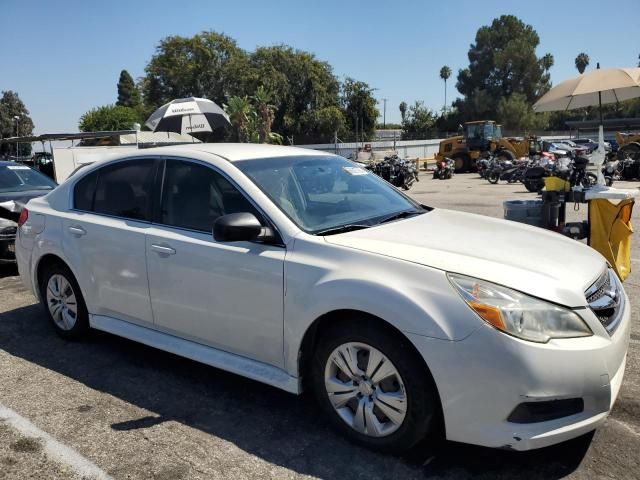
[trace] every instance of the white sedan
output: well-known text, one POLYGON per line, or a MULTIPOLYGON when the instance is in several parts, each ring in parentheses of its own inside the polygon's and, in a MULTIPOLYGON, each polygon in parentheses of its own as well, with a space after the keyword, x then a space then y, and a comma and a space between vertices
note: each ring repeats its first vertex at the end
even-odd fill
POLYGON ((44 304, 55 330, 64 337, 79 338, 90 328, 103 330, 297 393, 310 388, 333 425, 359 443, 384 451, 402 451, 442 428, 448 440, 521 450, 547 446, 594 430, 610 412, 622 381, 630 332, 630 308, 621 283, 598 252, 555 233, 517 223, 420 205, 365 169, 341 157, 311 150, 261 145, 205 144, 149 149, 84 167, 48 195, 30 201, 19 221, 17 260, 22 280, 44 304))

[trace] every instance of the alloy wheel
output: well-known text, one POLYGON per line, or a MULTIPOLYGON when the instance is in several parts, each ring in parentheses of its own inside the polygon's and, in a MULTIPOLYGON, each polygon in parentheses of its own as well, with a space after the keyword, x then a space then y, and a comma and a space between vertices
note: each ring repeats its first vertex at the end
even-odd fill
POLYGON ((62 274, 54 274, 48 279, 46 294, 47 306, 52 318, 57 326, 61 329, 67 331, 71 330, 75 326, 77 318, 77 302, 75 293, 69 281, 62 274))
POLYGON ((383 437, 394 433, 404 422, 407 412, 407 397, 403 381, 396 367, 383 353, 372 346, 356 342, 348 342, 337 347, 327 359, 324 378, 326 391, 330 402, 336 412, 346 424, 361 434, 373 437, 383 437))

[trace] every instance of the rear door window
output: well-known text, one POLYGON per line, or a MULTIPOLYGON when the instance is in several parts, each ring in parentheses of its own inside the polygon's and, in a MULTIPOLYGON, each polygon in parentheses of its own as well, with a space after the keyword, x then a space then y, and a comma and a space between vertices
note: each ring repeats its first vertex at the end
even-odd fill
POLYGON ((109 165, 98 170, 98 175, 96 184, 92 210, 96 213, 137 220, 150 221, 153 201, 152 196, 156 167, 156 161, 152 159, 139 159, 120 162, 114 165, 109 165))
POLYGON ((78 210, 89 211, 93 210, 93 202, 95 193, 96 183, 98 175, 98 171, 94 171, 83 178, 74 186, 74 208, 78 210))

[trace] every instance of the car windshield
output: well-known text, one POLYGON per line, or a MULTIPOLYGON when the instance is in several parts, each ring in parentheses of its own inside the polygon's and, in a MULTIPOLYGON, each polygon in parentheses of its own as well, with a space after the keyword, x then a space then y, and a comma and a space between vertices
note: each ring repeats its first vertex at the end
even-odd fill
POLYGON ((351 228, 364 228, 378 224, 393 218, 426 212, 421 206, 401 193, 394 187, 358 164, 337 156, 292 156, 268 159, 240 161, 234 163, 246 175, 295 223, 308 233, 319 234, 333 230, 338 233, 341 228, 345 231, 351 228))
POLYGON ((52 180, 44 175, 24 165, 15 164, 17 165, 0 165, 0 192, 4 193, 9 192, 20 192, 34 190, 51 190, 56 187, 56 183, 52 180))

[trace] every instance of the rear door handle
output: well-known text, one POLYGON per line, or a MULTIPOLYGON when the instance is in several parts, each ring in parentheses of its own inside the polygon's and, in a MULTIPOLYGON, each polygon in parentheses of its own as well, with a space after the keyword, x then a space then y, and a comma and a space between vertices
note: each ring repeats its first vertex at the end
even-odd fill
POLYGON ((68 226, 68 231, 74 235, 79 237, 84 235, 87 233, 85 229, 81 227, 77 226, 70 226, 69 228, 68 226))
POLYGON ((176 254, 176 250, 168 246, 164 245, 155 244, 151 244, 151 248, 157 253, 164 255, 172 255, 176 254))

